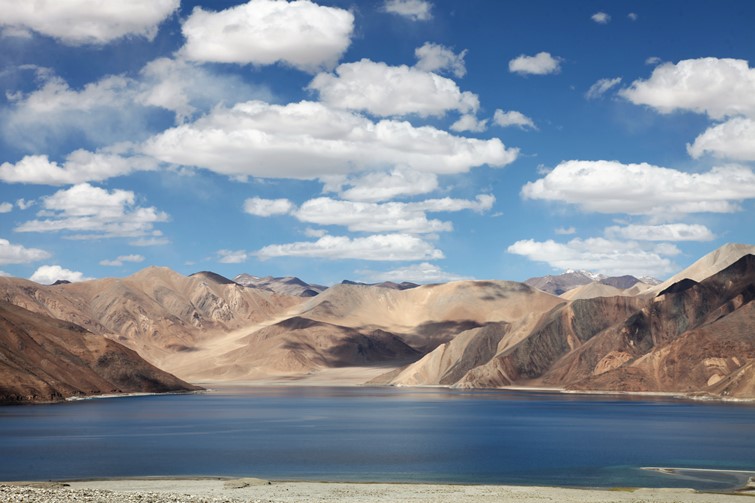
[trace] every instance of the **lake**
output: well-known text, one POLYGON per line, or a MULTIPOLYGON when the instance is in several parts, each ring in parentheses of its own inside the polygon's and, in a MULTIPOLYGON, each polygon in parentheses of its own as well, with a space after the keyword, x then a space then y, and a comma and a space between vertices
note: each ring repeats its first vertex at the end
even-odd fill
POLYGON ((738 483, 731 475, 699 473, 689 479, 639 469, 646 466, 755 471, 755 405, 687 402, 683 400, 497 391, 469 391, 434 388, 393 388, 233 387, 200 394, 151 396, 88 400, 52 405, 0 407, 0 481, 145 476, 246 476, 291 480, 439 482, 551 485, 604 487, 619 486, 727 488, 738 483))

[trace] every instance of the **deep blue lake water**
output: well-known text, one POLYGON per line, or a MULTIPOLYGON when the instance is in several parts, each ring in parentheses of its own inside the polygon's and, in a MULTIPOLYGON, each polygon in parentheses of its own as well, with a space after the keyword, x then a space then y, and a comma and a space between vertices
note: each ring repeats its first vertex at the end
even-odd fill
POLYGON ((135 397, 89 400, 53 405, 0 407, 0 480, 29 480, 168 475, 214 475, 340 481, 402 481, 591 486, 678 486, 711 489, 731 487, 736 481, 726 476, 705 476, 688 479, 638 469, 645 466, 743 470, 755 470, 755 406, 656 399, 496 391, 465 391, 440 389, 344 388, 229 388, 203 394, 135 397))

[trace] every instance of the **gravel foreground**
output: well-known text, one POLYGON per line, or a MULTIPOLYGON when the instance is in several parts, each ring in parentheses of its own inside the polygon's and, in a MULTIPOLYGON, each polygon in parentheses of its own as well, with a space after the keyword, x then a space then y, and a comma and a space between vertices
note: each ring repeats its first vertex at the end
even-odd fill
POLYGON ((386 484, 299 482, 269 482, 257 479, 129 479, 56 483, 17 483, 0 485, 0 500, 4 503, 184 503, 290 503, 313 502, 365 503, 388 502, 431 503, 442 502, 467 503, 490 502, 531 503, 541 502, 586 503, 711 503, 755 501, 755 493, 718 494, 697 492, 686 489, 570 489, 550 487, 425 484, 386 484))

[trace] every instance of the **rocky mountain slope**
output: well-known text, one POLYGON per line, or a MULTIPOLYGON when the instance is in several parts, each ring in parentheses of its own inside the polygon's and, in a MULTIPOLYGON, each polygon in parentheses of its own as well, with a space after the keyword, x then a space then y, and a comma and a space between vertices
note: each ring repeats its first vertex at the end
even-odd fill
POLYGON ((658 297, 636 296, 599 297, 575 300, 555 307, 539 319, 532 330, 514 344, 506 344, 509 334, 506 327, 496 327, 492 340, 490 331, 471 330, 460 335, 399 372, 384 375, 374 382, 397 385, 442 384, 464 387, 541 386, 580 390, 697 393, 718 396, 755 397, 755 255, 745 255, 724 269, 699 282, 687 278, 665 288, 658 297), (451 371, 459 368, 469 369, 462 377, 451 371))
POLYGON ((135 352, 107 338, 93 334, 77 325, 38 314, 5 302, 0 302, 0 403, 52 402, 75 396, 86 396, 117 393, 189 391, 199 389, 147 363, 135 352))
POLYGON ((607 293, 625 291, 624 295, 631 295, 635 293, 630 289, 639 290, 644 290, 660 283, 657 279, 645 277, 641 279, 629 275, 609 277, 587 271, 568 271, 562 274, 531 278, 525 281, 526 284, 552 294, 573 300, 577 298, 590 298, 597 295, 601 288, 607 293), (586 295, 582 293, 567 295, 574 290, 582 287, 581 292, 591 292, 586 295))
POLYGON ((255 276, 244 273, 234 277, 234 282, 246 287, 262 290, 281 295, 304 297, 313 297, 325 290, 327 287, 320 285, 309 284, 296 277, 271 277, 273 276, 261 277, 255 276))
POLYGON ((147 361, 190 382, 308 380, 346 368, 351 382, 398 385, 443 385, 465 387, 540 386, 578 390, 627 391, 665 391, 755 398, 755 325, 753 256, 746 245, 728 245, 705 257, 671 281, 655 286, 635 282, 623 276, 608 284, 591 281, 558 297, 522 283, 503 281, 461 281, 401 289, 347 283, 333 286, 311 297, 302 296, 301 284, 284 296, 261 288, 250 288, 208 271, 187 277, 163 268, 148 268, 126 278, 44 286, 22 279, 0 278, 0 301, 27 309, 42 319, 73 323, 103 339, 109 338, 137 351, 147 361))

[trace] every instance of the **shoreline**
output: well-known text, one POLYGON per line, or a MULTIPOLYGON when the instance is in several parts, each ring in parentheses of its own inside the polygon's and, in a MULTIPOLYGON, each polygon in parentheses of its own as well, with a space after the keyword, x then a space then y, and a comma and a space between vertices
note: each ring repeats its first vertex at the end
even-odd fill
POLYGON ((729 492, 705 492, 682 488, 584 488, 549 486, 429 483, 375 482, 279 481, 251 478, 216 477, 209 476, 168 477, 150 477, 118 478, 37 482, 0 482, 0 498, 5 501, 48 502, 90 501, 121 503, 203 502, 228 503, 259 501, 282 503, 294 503, 315 501, 349 503, 403 502, 424 503, 443 501, 466 503, 507 501, 514 503, 538 501, 559 501, 564 503, 593 502, 639 503, 648 502, 668 503, 682 501, 693 503, 726 503, 741 500, 742 495, 755 495, 753 488, 729 492))

